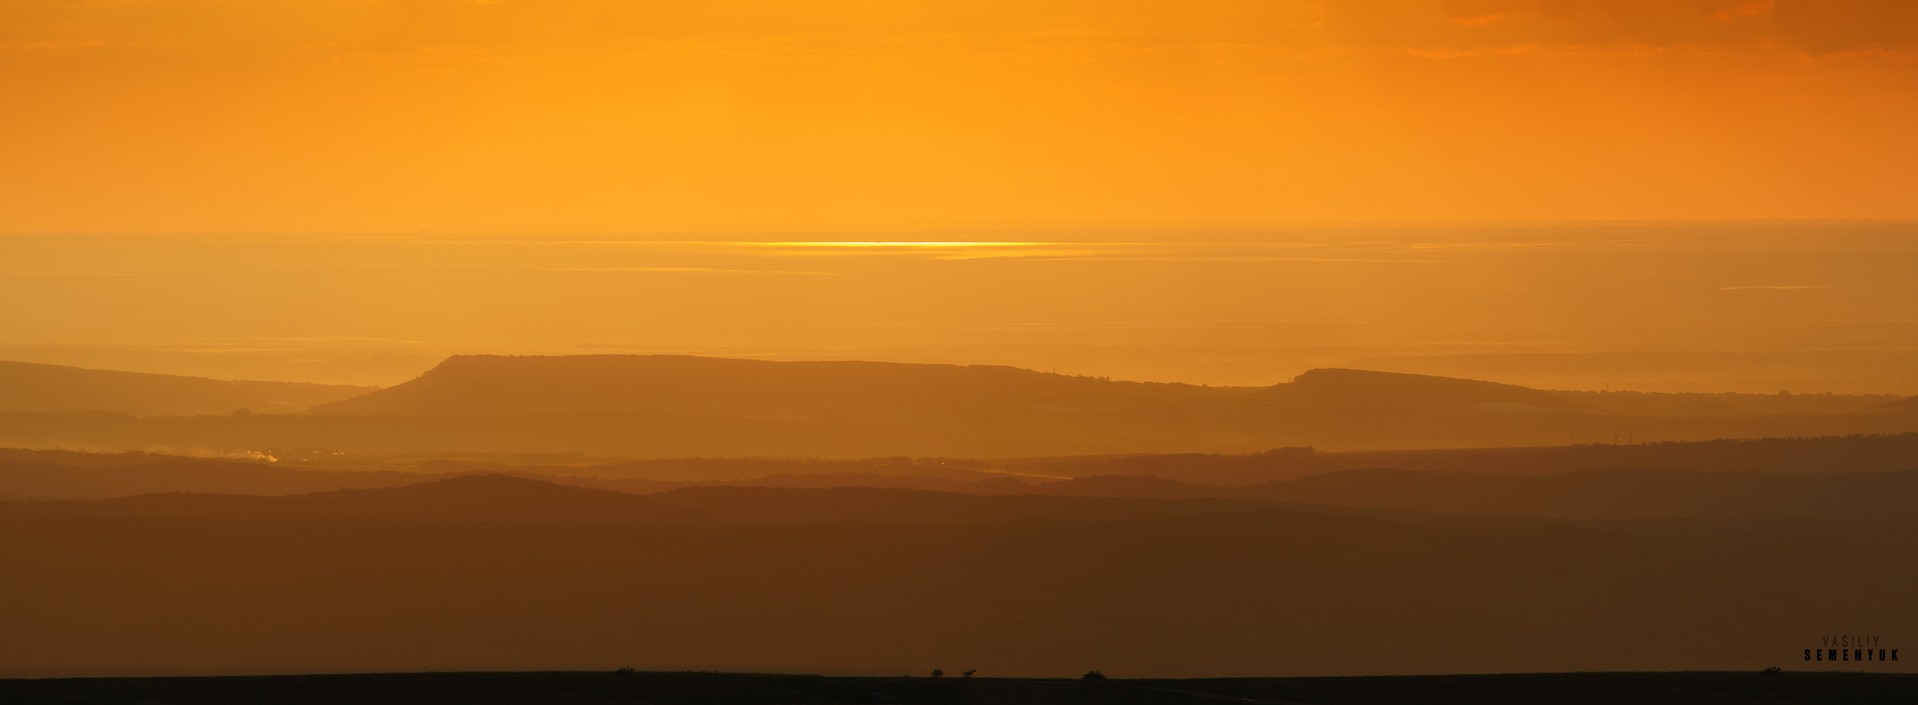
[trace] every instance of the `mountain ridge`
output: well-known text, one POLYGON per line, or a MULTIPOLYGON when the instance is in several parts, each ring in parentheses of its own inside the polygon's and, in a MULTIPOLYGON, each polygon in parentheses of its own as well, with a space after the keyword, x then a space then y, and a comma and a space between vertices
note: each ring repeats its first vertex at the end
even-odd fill
POLYGON ((312 406, 359 396, 375 388, 314 383, 216 379, 201 377, 98 369, 0 360, 0 412, 57 412, 112 411, 143 415, 193 415, 226 414, 241 410, 281 413, 305 411, 312 406))
POLYGON ((678 355, 585 355, 563 356, 454 355, 411 381, 312 409, 320 414, 488 414, 487 404, 511 403, 511 408, 490 413, 590 413, 663 411, 662 399, 680 411, 737 412, 745 403, 776 411, 803 412, 874 401, 886 393, 938 394, 951 401, 984 401, 974 391, 978 385, 992 385, 992 392, 1031 403, 1069 399, 1068 394, 1115 400, 1145 390, 1168 397, 1214 394, 1239 388, 1203 387, 1179 383, 1109 381, 998 365, 962 365, 860 361, 777 361, 678 355), (651 394, 617 403, 608 399, 607 394, 651 394))
POLYGON ((670 411, 689 412, 739 412, 742 405, 757 405, 760 411, 798 413, 894 402, 902 395, 938 395, 947 402, 965 405, 1023 405, 1049 414, 1139 405, 1284 402, 1367 404, 1409 402, 1421 405, 1523 405, 1556 411, 1584 406, 1551 392, 1487 381, 1338 368, 1315 368, 1285 382, 1263 387, 1213 387, 1176 383, 1121 381, 1045 372, 1001 365, 960 365, 858 361, 774 361, 671 355, 507 356, 495 355, 455 355, 408 382, 313 408, 317 414, 514 414, 670 411), (608 397, 620 394, 633 395, 622 403, 608 397))
POLYGON ((1008 458, 1105 454, 1234 453, 1307 446, 1343 451, 1530 446, 1588 443, 1898 433, 1918 431, 1918 416, 1866 408, 1886 400, 1879 397, 1818 397, 1815 404, 1798 404, 1793 396, 1745 395, 1728 403, 1655 395, 1557 392, 1484 381, 1334 368, 1319 368, 1267 387, 1215 387, 1070 376, 1009 367, 844 361, 787 362, 682 356, 462 356, 449 358, 413 381, 320 405, 303 414, 228 414, 182 417, 0 413, 0 445, 121 450, 158 448, 261 449, 318 448, 359 453, 573 453, 633 459, 704 456, 921 457, 1008 458))
POLYGON ((1185 516, 1212 512, 1298 509, 1262 499, 1207 497, 1180 500, 1026 495, 983 495, 911 489, 862 487, 804 488, 698 485, 644 495, 505 474, 477 474, 432 479, 410 484, 273 496, 194 492, 165 492, 95 500, 58 500, 0 503, 0 518, 178 519, 264 521, 318 521, 371 520, 416 523, 491 523, 557 525, 653 526, 802 525, 851 521, 922 524, 963 524, 1041 520, 1128 520, 1185 516))

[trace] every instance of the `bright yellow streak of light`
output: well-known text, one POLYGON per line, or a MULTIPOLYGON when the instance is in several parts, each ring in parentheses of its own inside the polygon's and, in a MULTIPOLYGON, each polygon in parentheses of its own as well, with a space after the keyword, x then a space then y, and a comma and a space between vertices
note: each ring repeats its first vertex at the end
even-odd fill
POLYGON ((754 243, 760 246, 780 248, 906 248, 939 249, 992 248, 1009 247, 1041 247, 1058 244, 1043 242, 970 241, 785 241, 754 243))

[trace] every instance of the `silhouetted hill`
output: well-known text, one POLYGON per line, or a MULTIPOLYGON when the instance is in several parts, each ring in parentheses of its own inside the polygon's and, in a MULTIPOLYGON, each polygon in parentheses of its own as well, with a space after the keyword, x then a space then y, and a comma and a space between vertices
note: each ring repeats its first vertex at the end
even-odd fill
POLYGON ((1353 467, 1340 462, 1340 454, 1320 453, 1309 447, 1291 447, 1252 453, 1200 453, 1079 456, 1011 459, 999 462, 1003 468, 1017 472, 1050 477, 1149 476, 1197 485, 1248 485, 1307 476, 1353 467))
POLYGON ((1267 393, 1289 401, 1323 405, 1380 408, 1411 408, 1509 412, 1580 409, 1584 406, 1558 394, 1511 385, 1480 381, 1422 375, 1345 369, 1314 369, 1301 374, 1291 382, 1267 388, 1267 393))
POLYGON ((1036 494, 1063 496, 1153 498, 1168 499, 1213 496, 1229 496, 1234 490, 1214 486, 1194 485, 1154 476, 1128 475, 1101 475, 1074 478, 1035 486, 1026 491, 1036 494))
POLYGON ((1754 438, 1727 438, 1694 441, 1627 444, 1602 443, 1537 447, 1372 451, 1320 454, 1322 467, 1347 469, 1390 468, 1522 475, 1619 468, 1658 468, 1709 471, 1754 471, 1802 473, 1918 471, 1918 432, 1862 435, 1754 438))
POLYGON ((997 462, 995 467, 1005 471, 1052 477, 1151 476, 1193 485, 1241 486, 1294 479, 1336 471, 1383 468, 1508 475, 1541 475, 1581 471, 1637 468, 1707 471, 1740 471, 1807 474, 1918 471, 1918 433, 1899 434, 1712 440, 1631 444, 1591 444, 1506 448, 1474 448, 1339 452, 1316 452, 1310 448, 1291 448, 1244 454, 1154 454, 1011 459, 997 462))
POLYGON ((1661 469, 1594 470, 1532 476, 1505 476, 1448 472, 1379 469, 1344 471, 1206 495, 1269 499, 1291 503, 1487 516, 1582 518, 1918 518, 1918 472, 1832 473, 1817 475, 1740 472, 1717 473, 1661 469))
POLYGON ((139 415, 183 415, 228 414, 244 408, 257 412, 289 413, 303 411, 315 405, 342 400, 369 392, 370 388, 321 384, 222 380, 168 375, 97 370, 45 364, 0 361, 0 412, 113 411, 139 415))
POLYGON ((1555 394, 1599 412, 1647 416, 1686 417, 1723 417, 1732 416, 1840 414, 1864 412, 1883 406, 1893 395, 1682 393, 1651 393, 1632 391, 1576 391, 1552 390, 1555 394))
POLYGON ((238 520, 304 520, 311 521, 374 520, 390 522, 497 522, 518 523, 692 525, 724 523, 723 518, 622 492, 564 485, 503 475, 478 475, 439 479, 392 487, 341 490, 289 496, 253 496, 201 493, 162 493, 95 501, 53 501, 0 506, 0 513, 52 516, 130 517, 238 520))
POLYGON ((1413 479, 1448 474, 1532 476, 1645 469, 1682 474, 1729 474, 1777 485, 1788 480, 1767 478, 1780 474, 1845 476, 1870 473, 1918 473, 1918 434, 1733 440, 1654 444, 1324 453, 1300 447, 1248 454, 1181 454, 1036 458, 996 461, 943 458, 683 458, 612 463, 516 464, 499 459, 447 459, 295 453, 281 462, 189 458, 141 453, 110 454, 0 449, 0 495, 21 499, 93 499, 166 492, 285 495, 340 489, 386 487, 462 475, 506 474, 631 493, 653 494, 695 484, 796 488, 868 487, 982 494, 1038 494, 1131 497, 1244 496, 1236 488, 1277 483, 1344 470, 1390 469, 1420 471, 1413 479))
MULTIPOLYGON (((994 477, 988 470, 989 463, 981 460, 946 458, 918 458, 894 456, 857 458, 761 457, 703 457, 654 459, 591 465, 589 475, 611 478, 629 478, 689 482, 720 482, 748 480, 776 475, 817 476, 838 474, 845 475, 927 478, 968 481, 994 477)), ((443 472, 468 469, 465 465, 454 463, 428 465, 443 472)), ((520 470, 556 474, 548 469, 528 467, 520 470)), ((579 473, 582 468, 570 468, 570 472, 579 473)), ((495 466, 496 471, 510 466, 495 466)))
POLYGON ((959 479, 931 476, 845 473, 823 473, 805 474, 784 473, 732 481, 728 484, 756 487, 787 488, 823 488, 861 487, 970 493, 1013 494, 1022 493, 1029 485, 1017 479, 981 473, 979 479, 959 479))
POLYGON ((904 413, 927 407, 1060 406, 1064 412, 1081 405, 1165 403, 1230 395, 1232 390, 1173 384, 1118 382, 1037 372, 1010 367, 862 362, 790 362, 656 355, 521 356, 455 355, 415 380, 313 409, 320 414, 555 414, 644 413, 766 417, 878 408, 904 413))
POLYGON ((393 487, 345 490, 288 496, 252 496, 198 493, 163 493, 94 501, 50 501, 0 504, 0 516, 254 520, 454 522, 580 525, 683 526, 802 524, 837 522, 973 523, 998 521, 1135 519, 1272 508, 1273 504, 1259 500, 1218 498, 1172 501, 1017 495, 980 495, 869 487, 802 489, 778 487, 694 486, 643 495, 502 475, 469 475, 393 487))
MULTIPOLYGON (((1189 452, 1243 452, 1306 445, 1341 450, 1553 445, 1575 440, 1665 440, 1918 431, 1918 416, 1877 412, 1712 414, 1653 414, 1606 397, 1603 411, 1560 394, 1484 382, 1346 370, 1314 370, 1289 383, 1263 388, 1219 388, 1111 381, 999 367, 846 362, 777 362, 667 356, 508 357, 459 355, 413 381, 296 415, 147 418, 102 413, 38 414, 0 412, 0 445, 142 449, 160 446, 222 449, 323 448, 363 453, 568 453, 635 458, 707 456, 918 456, 983 458, 1189 452)), ((1738 413, 1772 406, 1733 406, 1738 413)), ((1821 402, 1808 410, 1839 408, 1821 402)))
MULTIPOLYGON (((143 484, 122 481, 121 490, 144 485, 170 490, 100 502, 72 501, 0 506, 0 514, 247 519, 278 518, 654 525, 799 524, 838 521, 954 523, 1048 519, 1099 520, 1183 515, 1202 512, 1316 506, 1462 516, 1632 519, 1637 518, 1918 518, 1918 471, 1800 474, 1639 469, 1592 470, 1525 476, 1391 469, 1346 470, 1247 486, 1201 485, 1142 475, 1091 476, 1052 482, 942 482, 936 487, 917 487, 905 476, 783 475, 713 484, 686 484, 572 476, 484 474, 420 475, 392 472, 293 471, 262 464, 215 461, 172 460, 131 467, 149 476, 143 484), (268 496, 181 490, 198 486, 253 488, 254 494, 329 483, 360 488, 268 496)), ((0 466, 0 490, 14 497, 81 497, 106 495, 90 478, 127 468, 28 466, 39 471, 21 480, 22 469, 0 466), (77 474, 79 479, 59 484, 61 469, 77 474)))
POLYGON ((1788 474, 1757 472, 1706 472, 1666 469, 1585 470, 1543 475, 1510 476, 1442 471, 1361 468, 1248 486, 1196 485, 1147 476, 1095 476, 1037 485, 1021 491, 1058 496, 1157 498, 1224 497, 1271 500, 1291 506, 1343 507, 1461 516, 1596 519, 1693 518, 1918 518, 1918 472, 1788 474))
POLYGON ((671 413, 737 416, 774 416, 873 407, 906 411, 929 404, 967 408, 1022 407, 1057 413, 1112 411, 1141 405, 1215 403, 1249 399, 1256 405, 1270 398, 1299 403, 1395 408, 1477 408, 1502 405, 1514 410, 1574 409, 1582 406, 1557 394, 1496 383, 1407 374, 1338 369, 1312 369, 1291 382, 1257 390, 1130 382, 1051 374, 1009 367, 861 362, 785 362, 677 356, 610 355, 553 357, 464 355, 452 357, 413 381, 314 408, 316 414, 520 414, 671 413))
POLYGON ((257 461, 197 459, 135 453, 111 455, 102 454, 10 452, 0 450, 0 493, 34 499, 99 499, 151 493, 186 492, 264 495, 284 495, 352 488, 382 487, 419 483, 430 476, 390 471, 294 469, 257 461))
POLYGON ((1913 396, 1876 406, 1874 409, 1885 411, 1908 413, 1918 413, 1918 396, 1913 396))

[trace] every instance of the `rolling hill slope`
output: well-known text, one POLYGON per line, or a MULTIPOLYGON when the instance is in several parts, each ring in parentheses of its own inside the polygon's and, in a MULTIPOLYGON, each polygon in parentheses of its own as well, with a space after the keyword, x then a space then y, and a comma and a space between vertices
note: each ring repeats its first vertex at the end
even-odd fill
POLYGON ((0 412, 47 412, 110 411, 141 415, 182 415, 229 414, 241 408, 256 412, 288 413, 304 411, 310 407, 366 394, 372 388, 304 383, 217 380, 205 378, 89 369, 31 363, 0 361, 0 412))
POLYGON ((1174 384, 1119 382, 1038 372, 1009 367, 863 362, 788 362, 659 355, 516 356, 461 355, 450 358, 415 380, 313 409, 321 414, 554 414, 649 413, 765 417, 881 408, 900 413, 923 413, 932 409, 975 409, 1014 406, 1156 405, 1228 398, 1241 390, 1174 384))
POLYGON ((1255 499, 1210 498, 1170 501, 1154 499, 984 495, 866 487, 807 488, 696 486, 643 495, 502 475, 468 475, 404 485, 278 496, 189 493, 160 493, 91 501, 0 502, 0 517, 144 518, 149 519, 440 522, 631 526, 797 525, 846 521, 934 524, 1045 520, 1119 520, 1270 509, 1280 505, 1255 499))
POLYGON ((1291 382, 1260 388, 1126 382, 999 367, 855 362, 778 362, 674 356, 456 356, 406 384, 320 405, 307 414, 140 418, 129 415, 0 412, 0 445, 128 450, 162 447, 243 450, 318 448, 364 453, 573 453, 628 458, 779 456, 852 457, 894 456, 997 458, 1076 455, 1206 452, 1244 453, 1299 445, 1339 451, 1558 445, 1616 439, 1660 441, 1918 431, 1918 416, 1864 409, 1882 399, 1828 400, 1806 413, 1771 413, 1779 405, 1729 404, 1725 415, 1702 414, 1694 404, 1675 416, 1655 412, 1675 401, 1660 396, 1594 397, 1467 380, 1352 370, 1310 370, 1291 382))

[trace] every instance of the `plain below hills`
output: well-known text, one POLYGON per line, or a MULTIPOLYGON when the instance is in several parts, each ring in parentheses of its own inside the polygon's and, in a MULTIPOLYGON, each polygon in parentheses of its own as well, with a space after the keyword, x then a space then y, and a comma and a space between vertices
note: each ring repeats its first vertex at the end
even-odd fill
POLYGON ((1030 520, 1106 520, 1307 507, 1409 514, 1503 518, 1590 519, 1785 519, 1918 520, 1918 472, 1788 475, 1738 472, 1720 473, 1649 469, 1593 471, 1519 477, 1447 472, 1352 470, 1241 487, 1191 485, 1155 478, 1096 476, 1015 488, 981 483, 968 492, 854 485, 800 487, 754 482, 686 485, 635 493, 592 478, 481 474, 402 478, 375 475, 363 487, 281 495, 170 491, 92 500, 0 501, 0 517, 47 516, 181 518, 504 522, 640 526, 793 525, 837 521, 955 523, 1030 520))
POLYGON ((1150 676, 1421 673, 1800 668, 1908 672, 1908 663, 1801 663, 1831 624, 1865 624, 1891 641, 1918 628, 1905 604, 1918 577, 1918 522, 1908 518, 1614 520, 1469 518, 1327 509, 1243 499, 1155 500, 973 495, 874 489, 687 488, 654 495, 616 493, 510 477, 471 476, 405 486, 281 497, 178 495, 0 505, 0 566, 34 579, 0 581, 0 603, 34 608, 0 611, 0 676, 611 669, 914 673, 941 667, 1016 676, 1102 671, 1150 676))
POLYGON ((896 703, 900 705, 1032 704, 1201 705, 1220 702, 1337 705, 1416 703, 1423 705, 1608 705, 1625 701, 1645 705, 1822 705, 1828 703, 1891 703, 1918 700, 1918 676, 1907 674, 1845 673, 1693 672, 1579 673, 1352 677, 1288 677, 1164 680, 1064 678, 929 677, 924 674, 874 677, 616 670, 612 671, 291 675, 183 678, 109 678, 0 681, 0 700, 27 705, 108 702, 190 702, 204 705, 251 704, 261 702, 373 705, 449 702, 488 705, 535 701, 552 705, 671 702, 680 705, 785 705, 791 703, 896 703))

